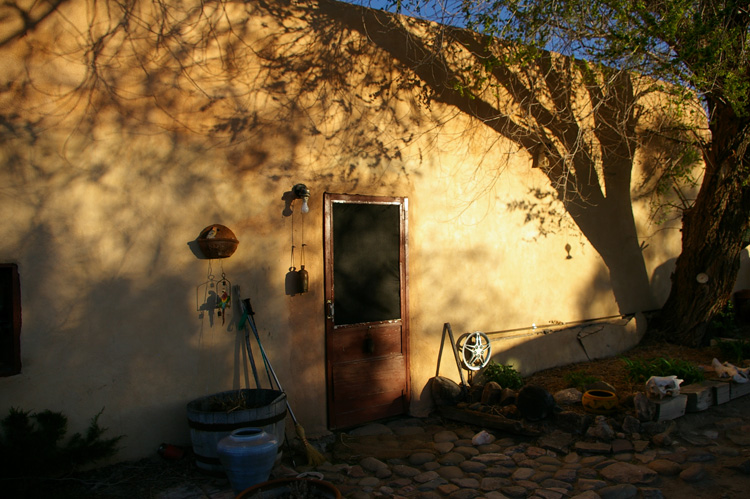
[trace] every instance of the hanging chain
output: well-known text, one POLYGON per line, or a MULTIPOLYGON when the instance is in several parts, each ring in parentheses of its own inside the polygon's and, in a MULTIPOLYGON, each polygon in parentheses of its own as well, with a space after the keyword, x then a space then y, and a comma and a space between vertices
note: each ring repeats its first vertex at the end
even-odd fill
POLYGON ((291 241, 292 243, 291 248, 290 265, 289 269, 291 270, 296 268, 294 264, 294 254, 295 250, 294 237, 294 212, 292 212, 291 217, 291 223, 292 227, 291 234, 291 241))
POLYGON ((214 281, 215 278, 213 274, 212 264, 212 260, 210 259, 209 259, 208 264, 207 277, 208 281, 214 281))
POLYGON ((306 245, 304 242, 304 215, 301 216, 302 219, 301 224, 301 240, 302 238, 300 264, 301 268, 304 268, 305 264, 305 249, 306 245))

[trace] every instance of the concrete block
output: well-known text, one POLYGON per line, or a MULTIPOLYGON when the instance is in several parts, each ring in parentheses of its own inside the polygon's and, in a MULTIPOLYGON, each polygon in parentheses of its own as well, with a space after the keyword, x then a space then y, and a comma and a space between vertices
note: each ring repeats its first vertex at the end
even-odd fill
POLYGON ((734 399, 745 396, 745 395, 750 394, 750 382, 744 383, 738 383, 734 382, 729 383, 730 391, 730 399, 734 400, 734 399))
POLYGON ((730 383, 727 381, 716 381, 714 387, 714 396, 715 404, 718 405, 723 404, 731 400, 730 387, 730 383))
POLYGON ((680 393, 687 395, 688 399, 686 409, 687 412, 699 412, 707 409, 715 404, 715 393, 714 386, 716 382, 705 381, 701 383, 694 383, 680 388, 680 393))
POLYGON ((688 397, 689 396, 682 394, 653 401, 656 406, 656 421, 672 420, 685 415, 688 397))

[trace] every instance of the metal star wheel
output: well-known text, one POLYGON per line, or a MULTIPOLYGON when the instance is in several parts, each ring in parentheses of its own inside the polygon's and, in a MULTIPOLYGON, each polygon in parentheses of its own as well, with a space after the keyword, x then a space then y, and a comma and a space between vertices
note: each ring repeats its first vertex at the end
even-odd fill
POLYGON ((489 339, 483 332, 477 331, 470 333, 466 333, 459 337, 457 343, 457 347, 461 352, 461 360, 464 367, 469 370, 474 371, 478 371, 487 365, 491 356, 491 347, 489 339))

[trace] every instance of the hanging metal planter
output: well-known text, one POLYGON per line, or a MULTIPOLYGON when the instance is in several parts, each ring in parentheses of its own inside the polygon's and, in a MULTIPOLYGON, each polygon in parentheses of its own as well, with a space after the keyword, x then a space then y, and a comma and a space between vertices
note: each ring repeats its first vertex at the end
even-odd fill
POLYGON ((228 227, 218 224, 213 224, 203 229, 200 234, 197 240, 199 247, 206 258, 211 259, 218 259, 230 257, 236 250, 239 243, 234 233, 228 227))

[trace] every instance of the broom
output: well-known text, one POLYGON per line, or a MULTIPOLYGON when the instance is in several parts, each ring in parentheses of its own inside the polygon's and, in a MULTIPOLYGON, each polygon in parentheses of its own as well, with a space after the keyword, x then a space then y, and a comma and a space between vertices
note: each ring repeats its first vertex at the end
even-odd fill
MULTIPOLYGON (((317 466, 325 462, 326 458, 316 449, 310 444, 306 437, 304 428, 299 423, 287 399, 286 404, 295 426, 295 432, 302 442, 305 448, 309 466, 317 466)), ((283 391, 276 374, 272 367, 261 342, 253 317, 254 313, 248 297, 239 301, 242 305, 244 315, 246 315, 251 328, 258 344, 262 357, 267 369, 271 374, 279 390, 283 391)))

